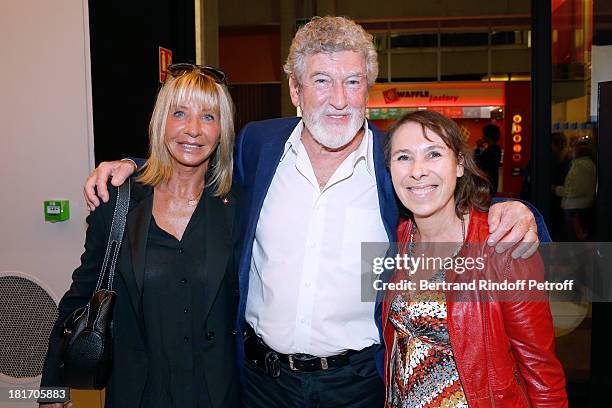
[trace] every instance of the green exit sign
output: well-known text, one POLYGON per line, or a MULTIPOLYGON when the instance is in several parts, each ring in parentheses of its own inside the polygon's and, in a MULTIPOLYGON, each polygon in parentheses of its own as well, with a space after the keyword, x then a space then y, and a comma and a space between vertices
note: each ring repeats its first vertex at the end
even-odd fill
POLYGON ((55 200, 51 201, 44 201, 44 209, 45 221, 52 222, 64 221, 68 220, 70 216, 69 201, 67 200, 55 200))

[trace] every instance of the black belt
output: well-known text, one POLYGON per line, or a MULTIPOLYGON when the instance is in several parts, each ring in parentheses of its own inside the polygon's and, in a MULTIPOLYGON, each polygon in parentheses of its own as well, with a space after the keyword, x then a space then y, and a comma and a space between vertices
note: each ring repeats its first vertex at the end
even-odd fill
POLYGON ((245 355, 248 360, 274 378, 277 378, 280 374, 280 361, 287 364, 292 371, 309 372, 322 371, 330 368, 346 366, 350 363, 349 358, 354 355, 370 349, 374 347, 374 345, 362 350, 349 350, 343 353, 337 355, 326 357, 319 357, 307 354, 299 353, 290 355, 279 353, 267 346, 259 336, 257 336, 251 327, 247 325, 247 331, 245 339, 245 355))

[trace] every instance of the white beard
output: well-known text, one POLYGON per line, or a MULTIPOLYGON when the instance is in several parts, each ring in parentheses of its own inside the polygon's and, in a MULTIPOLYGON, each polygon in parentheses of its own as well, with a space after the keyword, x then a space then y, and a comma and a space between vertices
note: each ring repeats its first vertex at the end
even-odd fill
POLYGON ((348 108, 342 111, 336 111, 332 109, 322 108, 314 112, 309 112, 303 111, 303 120, 306 127, 316 142, 329 149, 337 149, 346 145, 351 142, 359 130, 364 125, 365 117, 364 113, 352 108, 348 108), (330 114, 346 114, 350 115, 349 123, 345 126, 331 126, 324 124, 323 117, 330 114))

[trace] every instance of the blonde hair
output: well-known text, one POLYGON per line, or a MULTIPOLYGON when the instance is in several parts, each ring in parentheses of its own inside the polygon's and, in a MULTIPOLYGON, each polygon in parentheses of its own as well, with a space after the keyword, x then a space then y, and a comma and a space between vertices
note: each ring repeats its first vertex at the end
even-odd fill
POLYGON ((352 51, 362 53, 366 62, 366 72, 368 85, 372 87, 378 75, 378 68, 377 53, 373 43, 373 36, 365 31, 359 24, 345 17, 337 17, 327 16, 325 17, 314 17, 298 30, 292 42, 284 68, 284 72, 289 76, 293 75, 297 82, 301 84, 301 79, 305 69, 305 64, 304 60, 306 56, 321 53, 331 53, 343 51, 352 51))
POLYGON ((234 109, 232 101, 226 86, 216 83, 213 79, 194 70, 177 77, 171 77, 167 80, 159 91, 149 126, 149 156, 137 181, 147 185, 156 186, 161 183, 169 180, 172 174, 171 157, 164 141, 167 116, 174 107, 186 103, 194 103, 208 110, 212 110, 218 118, 220 129, 219 142, 210 160, 209 169, 207 173, 211 175, 205 186, 213 188, 212 196, 224 197, 230 192, 232 183, 234 137, 234 109))

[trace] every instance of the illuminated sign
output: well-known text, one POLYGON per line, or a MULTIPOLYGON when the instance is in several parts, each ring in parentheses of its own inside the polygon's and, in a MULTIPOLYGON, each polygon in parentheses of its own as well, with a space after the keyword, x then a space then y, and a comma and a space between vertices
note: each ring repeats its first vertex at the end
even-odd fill
POLYGON ((369 92, 368 108, 389 108, 450 107, 483 107, 498 108, 505 105, 504 83, 463 82, 459 83, 435 83, 379 83, 374 85, 369 92))
POLYGON ((512 160, 515 162, 520 162, 522 158, 522 154, 521 153, 523 149, 522 144, 523 136, 519 133, 522 131, 522 127, 520 124, 522 121, 522 116, 519 114, 515 114, 513 117, 512 129, 511 130, 513 136, 512 137, 514 144, 512 147, 512 151, 515 153, 512 156, 512 160))
POLYGON ((163 47, 159 47, 159 82, 164 84, 167 74, 167 70, 168 66, 172 64, 172 51, 163 47))

